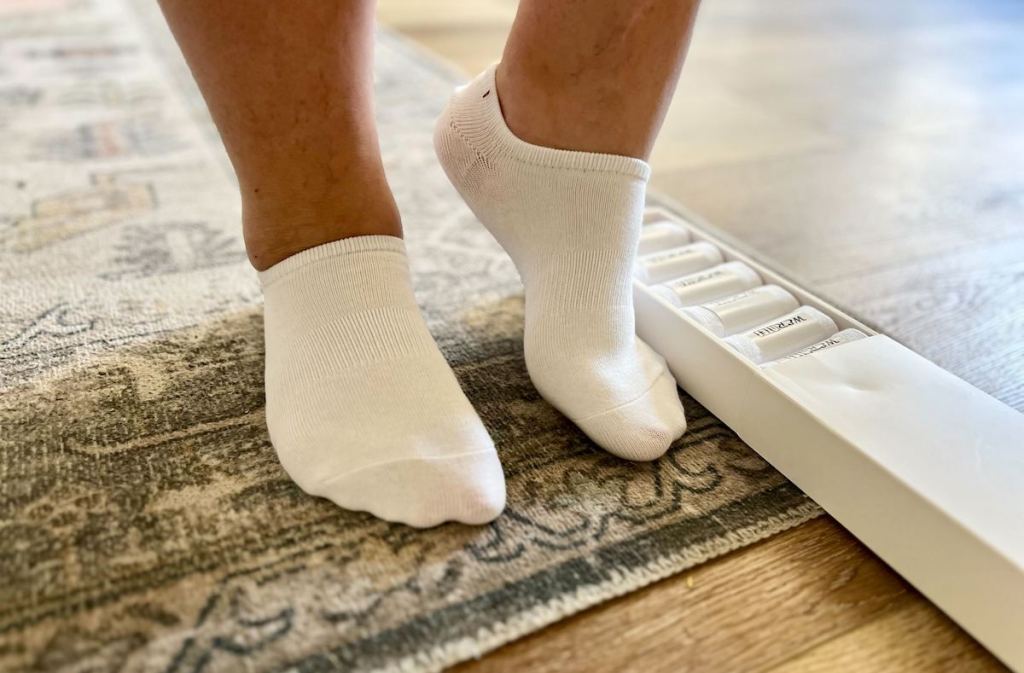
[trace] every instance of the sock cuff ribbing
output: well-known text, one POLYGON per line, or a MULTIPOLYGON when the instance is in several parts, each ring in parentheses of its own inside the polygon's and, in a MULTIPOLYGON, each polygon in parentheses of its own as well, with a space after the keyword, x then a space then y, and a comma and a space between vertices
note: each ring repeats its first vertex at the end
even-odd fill
POLYGON ((493 64, 472 81, 456 91, 454 104, 449 107, 451 130, 459 135, 479 154, 485 157, 494 154, 506 156, 516 161, 556 169, 616 173, 647 182, 650 176, 650 167, 644 160, 618 155, 557 149, 535 145, 520 139, 508 128, 502 112, 495 80, 497 64, 493 64))
POLYGON ((258 273, 260 284, 264 290, 282 278, 296 271, 312 264, 342 256, 377 251, 398 253, 405 257, 406 251, 403 239, 397 237, 384 235, 366 235, 347 238, 323 244, 297 253, 258 273))

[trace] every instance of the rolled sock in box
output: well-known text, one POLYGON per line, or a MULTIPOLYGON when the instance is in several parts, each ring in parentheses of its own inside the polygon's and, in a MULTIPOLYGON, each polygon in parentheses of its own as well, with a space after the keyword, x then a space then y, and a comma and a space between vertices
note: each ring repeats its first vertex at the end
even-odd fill
POLYGON ((691 236, 688 230, 668 220, 663 220, 650 223, 642 227, 638 247, 638 255, 643 256, 663 250, 688 244, 691 240, 691 236))
POLYGON ((743 333, 726 338, 727 343, 753 362, 759 364, 780 358, 835 334, 838 328, 833 320, 818 309, 808 306, 802 306, 795 311, 743 333))
POLYGON ((794 359, 797 359, 835 346, 865 338, 868 336, 858 329, 848 328, 837 333, 825 339, 815 343, 800 350, 785 356, 767 364, 772 365, 794 359))
POLYGON ((700 241, 691 244, 637 257, 633 274, 647 284, 657 283, 689 274, 721 263, 724 259, 718 248, 707 242, 700 241))
POLYGON ((663 283, 652 288, 654 292, 676 306, 680 307, 697 305, 739 293, 760 285, 762 281, 759 275, 747 265, 741 262, 727 262, 722 264, 663 283))
POLYGON ((763 324, 767 321, 786 314, 796 309, 800 303, 788 291, 776 285, 764 285, 702 305, 682 309, 685 313, 718 336, 727 336, 763 324))

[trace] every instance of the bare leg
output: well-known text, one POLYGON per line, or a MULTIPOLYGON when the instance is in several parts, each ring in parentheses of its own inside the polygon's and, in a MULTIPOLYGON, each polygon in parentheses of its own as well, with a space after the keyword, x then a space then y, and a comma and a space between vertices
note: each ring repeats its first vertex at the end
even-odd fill
POLYGON ((689 42, 700 0, 522 0, 496 76, 506 122, 514 133, 527 142, 547 147, 616 154, 646 159, 650 153, 676 85, 689 42))
POLYGON ((373 0, 260 2, 249 0, 161 0, 160 4, 202 92, 223 139, 240 183, 246 246, 253 265, 260 271, 295 253, 331 241, 365 234, 401 235, 400 218, 384 174, 373 115, 372 78, 374 4, 373 0))

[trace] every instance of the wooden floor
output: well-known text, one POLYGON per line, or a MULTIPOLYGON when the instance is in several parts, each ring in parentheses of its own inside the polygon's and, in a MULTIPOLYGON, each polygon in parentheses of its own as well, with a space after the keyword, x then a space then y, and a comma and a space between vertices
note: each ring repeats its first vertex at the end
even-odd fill
MULTIPOLYGON (((652 157, 654 189, 690 207, 852 312, 1018 410, 1024 407, 1024 5, 1014 0, 925 0, 904 2, 715 0, 701 10, 693 47, 674 103, 652 157)), ((463 667, 459 671, 651 671, 1002 671, 1000 664, 833 521, 825 517, 569 619, 463 667)), ((514 0, 380 0, 380 20, 472 74, 498 58, 515 9, 514 0)))

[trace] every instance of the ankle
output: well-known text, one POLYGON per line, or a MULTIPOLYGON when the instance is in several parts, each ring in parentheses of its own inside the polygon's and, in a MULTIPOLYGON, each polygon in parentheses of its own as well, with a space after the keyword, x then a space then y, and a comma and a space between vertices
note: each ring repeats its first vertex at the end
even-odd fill
POLYGON ((571 80, 543 70, 535 71, 517 62, 503 61, 496 68, 495 77, 502 114, 509 129, 524 142, 554 149, 618 155, 647 160, 651 149, 651 134, 619 115, 609 115, 608 110, 625 110, 627 101, 614 99, 625 94, 615 91, 599 92, 576 86, 571 80))
POLYGON ((257 271, 263 271, 291 256, 308 249, 334 241, 358 236, 379 235, 402 237, 401 217, 394 201, 388 193, 387 199, 381 199, 369 204, 358 204, 354 207, 340 207, 327 208, 311 207, 307 204, 276 204, 272 207, 265 203, 256 208, 243 202, 243 229, 246 248, 250 262, 257 271))

